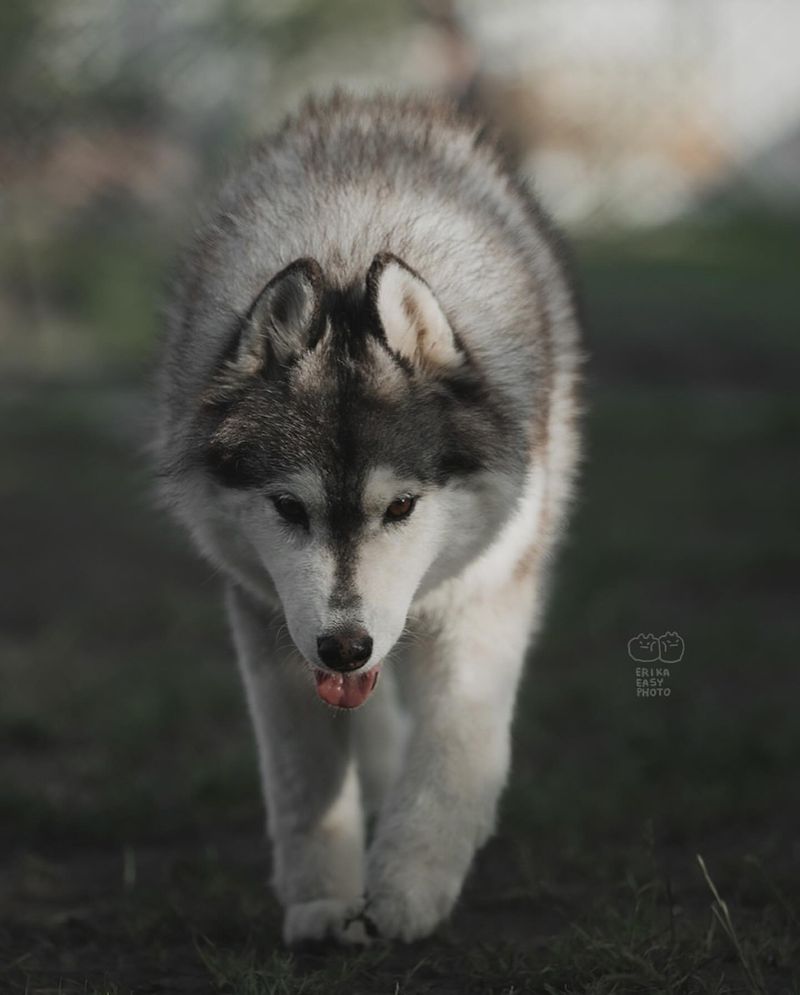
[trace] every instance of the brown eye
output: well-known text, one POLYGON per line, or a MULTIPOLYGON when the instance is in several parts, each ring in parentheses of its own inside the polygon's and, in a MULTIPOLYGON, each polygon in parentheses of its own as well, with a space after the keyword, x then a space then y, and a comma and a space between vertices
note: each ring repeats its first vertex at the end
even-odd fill
POLYGON ((400 521, 408 517, 413 512, 417 498, 410 495, 403 495, 393 500, 387 508, 384 517, 386 522, 395 522, 400 521))
POLYGON ((309 526, 309 522, 308 515, 304 506, 300 501, 289 495, 276 495, 271 498, 273 505, 280 516, 288 523, 301 526, 307 530, 309 526))

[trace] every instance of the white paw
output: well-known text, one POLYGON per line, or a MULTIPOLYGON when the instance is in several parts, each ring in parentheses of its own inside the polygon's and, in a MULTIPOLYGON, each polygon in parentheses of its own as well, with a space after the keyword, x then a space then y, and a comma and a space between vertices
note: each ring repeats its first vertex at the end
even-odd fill
POLYGON ((353 902, 341 899, 326 898, 291 905, 286 910, 283 927, 283 940, 288 945, 295 945, 307 942, 319 942, 328 940, 348 945, 365 944, 368 940, 362 924, 356 920, 348 922, 353 913, 353 902))
POLYGON ((461 889, 462 879, 434 873, 428 876, 417 873, 405 877, 401 886, 396 881, 394 887, 384 885, 369 893, 364 913, 368 929, 372 928, 382 938, 411 942, 428 936, 450 913, 461 889))

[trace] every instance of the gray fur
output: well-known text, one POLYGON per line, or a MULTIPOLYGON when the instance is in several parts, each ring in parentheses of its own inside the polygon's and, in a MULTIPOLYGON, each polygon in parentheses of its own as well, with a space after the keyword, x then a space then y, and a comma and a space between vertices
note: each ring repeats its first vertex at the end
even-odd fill
MULTIPOLYGON (((199 403, 219 379, 220 360, 269 279, 298 259, 316 260, 330 288, 345 294, 364 289, 369 268, 378 253, 392 252, 417 271, 432 288, 472 361, 490 404, 459 410, 464 438, 478 444, 497 469, 520 470, 545 425, 556 350, 564 350, 567 364, 574 366, 574 316, 569 288, 557 260, 549 224, 474 123, 462 120, 446 106, 387 98, 353 99, 339 94, 324 102, 310 102, 275 135, 261 143, 224 185, 217 204, 186 257, 168 310, 168 332, 159 381, 161 409, 157 447, 165 494, 181 509, 182 475, 221 455, 213 446, 215 421, 199 403), (560 340, 553 342, 553 323, 559 324, 560 340)), ((362 389, 365 378, 355 369, 350 380, 319 375, 319 391, 302 399, 285 384, 257 383, 241 402, 239 426, 230 425, 228 458, 241 463, 257 449, 267 465, 290 455, 321 465, 320 426, 329 422, 328 413, 358 410, 351 388, 362 389), (247 425, 256 426, 258 441, 248 445, 247 425)), ((454 439, 453 427, 434 402, 424 411, 433 385, 418 380, 388 417, 383 432, 369 432, 345 453, 329 437, 326 456, 339 464, 361 451, 375 455, 376 433, 389 445, 410 455, 414 442, 426 438, 425 456, 430 452, 432 428, 442 425, 444 438, 454 439)), ((341 372, 341 354, 330 355, 330 365, 341 372)))
MULTIPOLYGON (((457 679, 447 654, 504 626, 510 637, 497 659, 506 692, 497 699, 498 721, 508 727, 522 655, 538 612, 544 566, 561 531, 576 460, 577 321, 570 287, 550 224, 475 124, 436 104, 386 98, 358 99, 339 94, 322 103, 310 102, 233 172, 185 258, 171 300, 159 381, 157 455, 164 496, 201 549, 232 583, 229 605, 259 742, 271 820, 285 816, 280 774, 269 755, 269 718, 282 707, 262 700, 280 681, 255 670, 275 640, 269 619, 284 617, 301 657, 319 670, 314 639, 332 626, 363 625, 374 635, 376 661, 386 659, 406 626, 442 643, 437 702, 449 685, 472 701, 479 679, 457 679), (418 511, 396 523, 382 511, 402 494, 413 494, 418 511), (288 497, 301 503, 305 521, 287 525, 276 513, 288 497)), ((400 800, 370 858, 374 877, 386 881, 384 931, 407 938, 429 931, 454 900, 467 866, 460 857, 438 895, 397 901, 409 836, 400 800)), ((289 910, 287 938, 310 936, 340 910, 345 897, 337 883, 321 896, 306 893, 320 844, 301 845, 275 830, 280 892, 289 910), (298 847, 309 855, 300 889, 280 857, 298 847)), ((473 762, 474 799, 465 788, 463 817, 477 820, 471 851, 489 830, 507 749, 500 733, 486 775, 493 787, 482 788, 473 762)), ((350 805, 352 786, 345 789, 348 747, 339 730, 330 748, 341 751, 336 806, 350 805)), ((427 776, 425 758, 412 760, 398 799, 414 796, 413 778, 427 776)), ((420 744, 445 725, 426 704, 430 730, 420 717, 420 744)), ((284 690, 306 715, 301 679, 296 673, 284 690)), ((314 717, 314 748, 324 749, 327 724, 314 717)), ((433 763, 430 776, 451 777, 433 763)), ((295 656, 281 666, 303 669, 295 656)))

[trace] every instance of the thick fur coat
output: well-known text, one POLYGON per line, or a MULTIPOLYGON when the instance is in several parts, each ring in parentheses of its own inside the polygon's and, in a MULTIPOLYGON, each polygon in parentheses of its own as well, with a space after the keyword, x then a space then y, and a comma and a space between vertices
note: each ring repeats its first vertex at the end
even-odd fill
POLYGON ((452 910, 476 850, 490 835, 509 764, 511 720, 523 662, 541 614, 548 562, 563 528, 577 454, 576 405, 579 324, 556 238, 536 203, 473 124, 437 104, 340 96, 307 106, 258 147, 230 178, 186 257, 172 299, 159 377, 158 460, 163 494, 202 552, 226 576, 226 601, 257 743, 273 851, 274 885, 285 910, 285 939, 364 942, 372 935, 411 940, 426 935, 452 910))

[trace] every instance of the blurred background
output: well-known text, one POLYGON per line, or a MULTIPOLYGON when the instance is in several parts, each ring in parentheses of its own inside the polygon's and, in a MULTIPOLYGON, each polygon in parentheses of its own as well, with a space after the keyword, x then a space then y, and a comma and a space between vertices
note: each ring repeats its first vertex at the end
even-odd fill
POLYGON ((0 787, 0 991, 225 991, 798 991, 798 779, 798 426, 800 207, 800 6, 789 0, 171 0, 7 0, 0 14, 0 787), (291 957, 277 948, 279 913, 264 887, 268 868, 254 755, 215 578, 153 504, 145 447, 149 382, 170 266, 219 176, 255 136, 270 128, 307 93, 334 86, 445 94, 488 118, 508 152, 571 240, 588 332, 586 463, 574 525, 557 573, 551 612, 523 692, 516 730, 516 764, 496 841, 483 854, 453 925, 423 948, 351 958, 291 957), (627 644, 638 632, 678 631, 686 651, 669 676, 669 695, 641 698, 627 644), (735 919, 736 944, 708 908, 714 896, 694 859, 701 852, 735 919))

